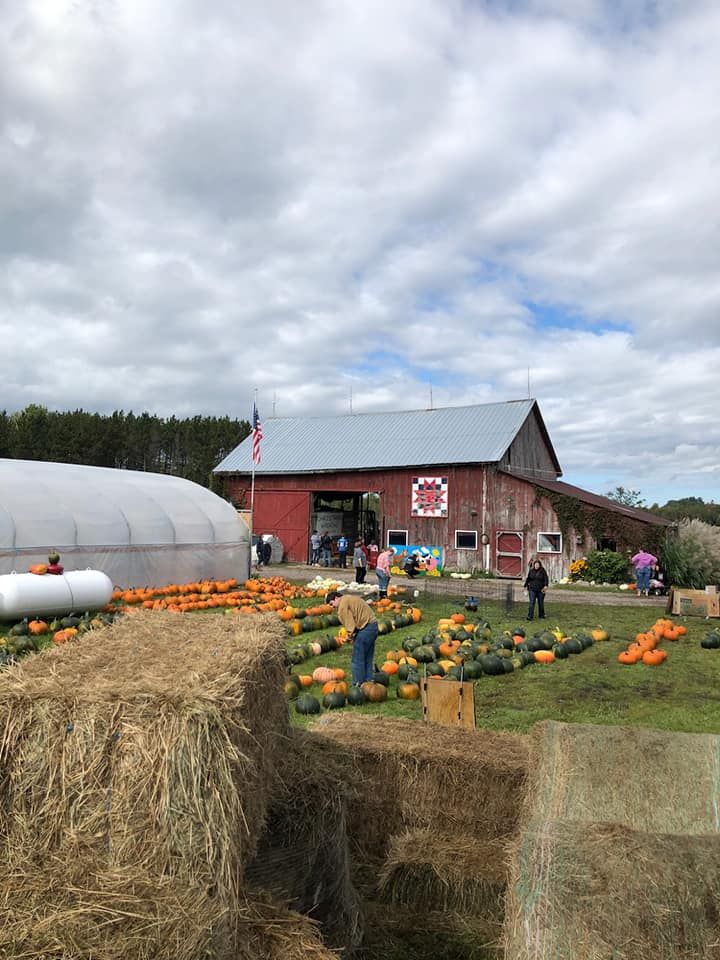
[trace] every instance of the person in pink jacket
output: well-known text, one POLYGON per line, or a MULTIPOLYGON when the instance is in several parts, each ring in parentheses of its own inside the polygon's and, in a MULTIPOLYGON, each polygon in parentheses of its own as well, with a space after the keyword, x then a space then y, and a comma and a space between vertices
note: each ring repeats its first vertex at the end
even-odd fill
POLYGON ((379 596, 381 599, 386 597, 390 578, 390 568, 394 554, 393 548, 387 547, 379 553, 375 571, 379 588, 379 596))
POLYGON ((643 595, 648 596, 651 573, 653 569, 658 563, 658 559, 653 555, 641 548, 640 551, 631 558, 631 562, 635 570, 638 596, 643 595))

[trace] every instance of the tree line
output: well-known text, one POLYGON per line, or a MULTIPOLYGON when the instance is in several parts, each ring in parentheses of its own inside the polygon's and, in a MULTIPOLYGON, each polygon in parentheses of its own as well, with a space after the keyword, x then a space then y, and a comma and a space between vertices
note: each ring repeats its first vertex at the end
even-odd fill
POLYGON ((685 520, 698 520, 714 526, 720 526, 720 504, 713 501, 705 502, 702 498, 693 496, 670 500, 662 505, 654 503, 650 506, 646 503, 639 490, 627 489, 619 485, 612 491, 608 491, 606 496, 625 506, 644 509, 670 520, 678 522, 685 520))
POLYGON ((164 418, 144 412, 140 414, 120 410, 106 415, 79 410, 64 412, 50 411, 42 406, 33 404, 15 413, 0 412, 0 458, 51 461, 171 474, 219 491, 222 483, 212 476, 212 469, 250 433, 249 421, 220 417, 198 416, 181 419, 174 417, 164 418))

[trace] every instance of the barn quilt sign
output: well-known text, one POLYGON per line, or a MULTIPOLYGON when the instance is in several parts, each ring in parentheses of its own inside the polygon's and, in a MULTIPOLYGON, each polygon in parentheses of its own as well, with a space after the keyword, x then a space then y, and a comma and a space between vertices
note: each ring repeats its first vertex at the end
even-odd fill
POLYGON ((411 513, 412 517, 447 517, 448 511, 448 477, 413 477, 412 482, 412 490, 411 513))

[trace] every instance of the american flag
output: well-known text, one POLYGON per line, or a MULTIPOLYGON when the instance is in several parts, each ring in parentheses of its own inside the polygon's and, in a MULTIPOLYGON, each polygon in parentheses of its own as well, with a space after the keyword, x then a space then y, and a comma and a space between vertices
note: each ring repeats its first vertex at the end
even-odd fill
POLYGON ((259 464, 261 460, 261 456, 260 443, 263 438, 262 427, 258 413, 256 403, 253 407, 252 434, 252 460, 254 464, 259 464))

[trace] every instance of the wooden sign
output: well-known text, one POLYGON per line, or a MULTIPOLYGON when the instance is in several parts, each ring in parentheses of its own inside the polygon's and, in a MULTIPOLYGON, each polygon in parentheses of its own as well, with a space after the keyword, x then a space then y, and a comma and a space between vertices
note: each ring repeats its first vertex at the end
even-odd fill
POLYGON ((421 681, 421 693, 423 709, 423 719, 429 721, 450 726, 475 727, 474 683, 468 682, 434 679, 425 677, 421 681))

